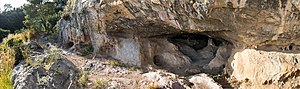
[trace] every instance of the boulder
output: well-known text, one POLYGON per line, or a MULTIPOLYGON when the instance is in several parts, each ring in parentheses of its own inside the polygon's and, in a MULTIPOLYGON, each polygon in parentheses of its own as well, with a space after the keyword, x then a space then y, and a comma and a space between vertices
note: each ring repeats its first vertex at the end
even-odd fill
POLYGON ((32 66, 24 62, 24 61, 20 63, 14 68, 11 77, 12 75, 13 85, 14 89, 79 89, 81 88, 77 85, 78 75, 79 77, 78 70, 74 65, 70 62, 65 59, 56 59, 58 60, 52 63, 54 64, 49 65, 50 69, 48 70, 44 67, 48 65, 42 66, 40 65, 36 66, 32 66))
POLYGON ((212 78, 208 77, 208 75, 204 74, 199 74, 191 76, 189 76, 185 78, 180 78, 179 76, 172 73, 170 73, 157 71, 155 72, 151 72, 143 74, 143 78, 144 77, 150 81, 153 81, 153 84, 157 84, 161 87, 159 88, 170 89, 224 89, 219 84, 215 82, 212 78))

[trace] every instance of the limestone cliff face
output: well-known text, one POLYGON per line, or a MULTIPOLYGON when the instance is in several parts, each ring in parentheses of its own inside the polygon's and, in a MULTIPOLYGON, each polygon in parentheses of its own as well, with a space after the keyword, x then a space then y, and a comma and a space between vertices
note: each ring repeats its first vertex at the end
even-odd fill
POLYGON ((240 87, 261 88, 267 86, 273 86, 277 88, 281 88, 298 87, 300 81, 292 78, 298 78, 299 72, 298 62, 293 62, 300 58, 296 55, 299 51, 300 39, 299 0, 70 0, 63 17, 59 23, 61 39, 64 44, 72 43, 77 44, 82 43, 91 43, 94 49, 94 54, 108 55, 131 65, 145 66, 149 64, 176 72, 183 70, 178 73, 193 74, 203 72, 213 73, 215 69, 219 70, 225 67, 227 72, 235 82, 236 87, 240 87), (269 76, 266 71, 270 71, 276 69, 269 76), (254 87, 248 85, 249 84, 258 85, 254 87), (280 57, 274 59, 272 55, 280 57), (295 85, 289 85, 284 83, 292 83, 295 85), (268 76, 268 78, 260 78, 264 76, 268 76), (279 52, 274 54, 270 51, 279 52), (250 70, 255 72, 245 72, 250 70))

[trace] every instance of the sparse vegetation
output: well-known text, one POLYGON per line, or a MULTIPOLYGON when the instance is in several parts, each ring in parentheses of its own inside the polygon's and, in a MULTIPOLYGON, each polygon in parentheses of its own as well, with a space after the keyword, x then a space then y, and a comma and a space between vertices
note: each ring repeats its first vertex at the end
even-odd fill
POLYGON ((156 84, 149 84, 151 85, 147 85, 146 89, 160 89, 160 86, 156 84))
POLYGON ((87 71, 83 71, 81 74, 80 79, 79 77, 78 84, 81 86, 85 86, 88 81, 88 72, 87 71))
POLYGON ((88 45, 84 47, 83 50, 82 55, 85 56, 89 55, 93 53, 93 49, 92 45, 88 45))
POLYGON ((108 63, 110 67, 123 66, 125 66, 123 64, 116 60, 110 60, 108 63))
POLYGON ((221 73, 212 74, 208 75, 215 80, 222 79, 224 76, 225 78, 225 73, 223 72, 219 72, 221 73))
POLYGON ((46 64, 54 62, 56 60, 61 58, 61 54, 60 56, 59 51, 56 47, 50 47, 49 50, 48 50, 45 52, 49 54, 47 58, 45 58, 45 63, 48 63, 46 64))
POLYGON ((38 76, 37 77, 38 85, 44 85, 48 84, 49 81, 47 80, 49 80, 47 76, 44 76, 40 78, 40 77, 37 73, 38 76))
POLYGON ((54 74, 57 75, 61 75, 62 74, 62 70, 58 69, 60 68, 55 68, 54 70, 54 74))
POLYGON ((49 70, 50 70, 51 66, 50 62, 49 64, 45 64, 43 67, 44 69, 49 70))
POLYGON ((107 88, 108 84, 108 82, 104 80, 97 79, 95 83, 95 87, 93 88, 98 89, 103 89, 107 88))
POLYGON ((129 69, 127 70, 131 71, 135 71, 139 68, 136 66, 131 66, 127 68, 129 69))
POLYGON ((4 89, 12 89, 12 82, 10 78, 11 72, 13 68, 16 61, 23 59, 27 60, 30 59, 28 55, 28 51, 25 43, 29 41, 30 41, 30 36, 34 34, 35 33, 31 30, 26 30, 21 33, 17 34, 12 34, 8 35, 8 37, 4 39, 0 46, 0 87, 4 89))
POLYGON ((58 49, 59 48, 57 48, 53 46, 54 47, 47 47, 50 48, 45 51, 47 55, 44 59, 43 57, 43 60, 33 60, 35 61, 31 60, 25 60, 27 64, 28 64, 35 67, 36 66, 42 66, 47 70, 49 70, 53 62, 54 62, 58 59, 62 58, 62 57, 58 49))

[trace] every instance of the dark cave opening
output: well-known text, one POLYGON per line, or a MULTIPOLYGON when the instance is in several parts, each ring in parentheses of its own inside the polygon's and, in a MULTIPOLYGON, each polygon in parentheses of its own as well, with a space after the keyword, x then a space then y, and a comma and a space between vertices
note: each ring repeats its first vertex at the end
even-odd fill
POLYGON ((73 47, 75 45, 74 42, 70 41, 66 44, 66 47, 67 49, 73 47))
POLYGON ((161 59, 163 59, 162 56, 158 55, 155 55, 153 58, 153 63, 157 66, 164 66, 165 62, 164 64, 161 59))
MULTIPOLYGON (((230 84, 227 83, 226 78, 225 79, 226 74, 224 74, 224 69, 228 62, 228 58, 230 57, 233 46, 234 45, 230 42, 226 40, 219 37, 213 37, 203 34, 199 34, 183 33, 185 34, 180 34, 169 36, 167 39, 169 42, 177 46, 179 51, 186 56, 190 58, 191 62, 191 64, 190 65, 186 65, 180 69, 168 68, 163 68, 165 69, 176 74, 184 76, 188 76, 197 74, 202 73, 206 73, 212 76, 221 75, 218 78, 214 79, 225 87, 230 87, 230 84)), ((168 66, 169 65, 160 60, 159 56, 155 56, 154 59, 154 64, 158 66, 163 66, 167 65, 168 66)))
POLYGON ((168 41, 177 46, 180 51, 185 55, 189 57, 193 62, 199 62, 200 60, 202 63, 203 64, 207 64, 211 60, 216 57, 217 49, 218 51, 219 46, 230 44, 230 42, 220 38, 213 38, 206 35, 201 34, 197 34, 185 33, 186 34, 181 34, 169 37, 168 40, 168 41), (205 61, 201 61, 201 60, 203 60, 205 61))
POLYGON ((174 44, 177 45, 185 44, 186 45, 193 48, 193 49, 197 50, 203 48, 207 45, 207 41, 209 38, 208 36, 199 34, 181 34, 179 35, 173 36, 169 38, 168 37, 168 41, 169 41, 174 44))
POLYGON ((204 34, 185 33, 181 34, 178 34, 166 35, 162 37, 166 38, 168 42, 174 45, 180 54, 177 54, 173 52, 168 53, 172 55, 158 54, 157 54, 153 56, 153 64, 159 68, 168 70, 169 71, 180 75, 187 76, 200 73, 217 74, 222 73, 229 57, 230 57, 232 48, 233 47, 232 43, 228 41, 218 37, 212 37, 208 35, 204 34), (173 62, 176 60, 172 58, 176 56, 179 57, 179 55, 182 55, 188 58, 176 58, 177 62, 173 62), (182 65, 179 63, 180 66, 178 66, 178 62, 186 62, 186 61, 190 61, 189 62, 188 64, 184 63, 182 65))

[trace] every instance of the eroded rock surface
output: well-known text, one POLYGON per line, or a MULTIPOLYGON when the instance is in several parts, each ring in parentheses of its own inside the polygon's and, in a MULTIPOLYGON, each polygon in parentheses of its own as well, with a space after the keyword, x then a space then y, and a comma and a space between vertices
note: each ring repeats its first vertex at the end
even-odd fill
MULTIPOLYGON (((70 1, 59 24, 61 39, 64 44, 73 43, 83 43, 92 44, 94 55, 106 55, 117 59, 131 65, 143 66, 152 65, 158 68, 162 68, 177 74, 188 75, 197 74, 203 72, 212 73, 221 72, 225 66, 226 72, 234 80, 240 83, 236 88, 254 88, 257 86, 247 86, 248 83, 259 86, 266 86, 271 84, 275 87, 288 86, 297 86, 300 84, 290 85, 287 82, 296 82, 296 80, 290 79, 284 79, 283 83, 273 83, 279 79, 264 79, 274 75, 265 74, 264 70, 273 71, 272 68, 263 66, 274 66, 274 68, 281 68, 287 65, 281 63, 288 60, 286 52, 293 53, 298 53, 300 44, 299 15, 299 0, 76 0, 70 1), (282 54, 283 59, 275 59, 271 56, 277 56, 282 54), (236 50, 242 50, 247 48, 252 49, 241 53, 236 50), (266 51, 259 55, 256 50, 262 50, 266 51), (258 60, 261 55, 267 61, 258 60), (252 70, 255 72, 244 73, 240 71, 247 71, 252 70), (249 57, 248 51, 255 53, 249 57), (274 51, 279 53, 273 54, 268 52, 274 51), (257 63, 254 67, 249 64, 257 63), (271 64, 275 62, 279 62, 279 64, 271 64)), ((292 69, 298 66, 291 64, 285 73, 278 73, 284 76, 293 76, 297 77, 299 75, 292 69)))
POLYGON ((40 49, 42 48, 34 47, 39 45, 38 44, 32 45, 31 43, 30 47, 33 48, 27 51, 31 52, 31 59, 24 59, 20 60, 21 62, 16 66, 15 67, 12 72, 11 78, 13 82, 13 88, 16 89, 80 89, 80 88, 77 83, 79 74, 80 73, 76 66, 71 62, 65 58, 63 57, 59 57, 63 52, 54 52, 54 49, 57 51, 57 47, 56 49, 53 45, 48 44, 48 45, 47 49, 43 49, 46 52, 39 52, 33 49, 36 49, 36 48, 40 49), (47 52, 47 51, 51 51, 52 52, 47 52))
POLYGON ((71 66, 70 61, 68 64, 68 61, 64 59, 60 60, 59 60, 53 64, 48 67, 52 67, 48 70, 41 66, 35 66, 37 67, 31 66, 29 65, 24 62, 20 63, 19 65, 14 68, 12 75, 14 89, 65 89, 70 88, 75 89, 79 89, 79 87, 77 84, 78 70, 74 69, 76 68, 75 66, 71 66))
POLYGON ((161 88, 166 89, 223 89, 222 87, 211 78, 209 77, 205 74, 201 74, 190 76, 186 78, 179 78, 179 76, 171 73, 162 72, 156 71, 158 72, 151 72, 143 74, 143 76, 146 77, 144 78, 149 80, 147 81, 156 81, 153 83, 155 83, 159 84, 161 88))
POLYGON ((198 75, 194 75, 189 78, 189 81, 195 85, 191 87, 193 88, 191 89, 222 89, 221 86, 216 83, 214 83, 214 80, 206 75, 207 74, 196 74, 198 75))
POLYGON ((231 78, 232 76, 233 82, 236 81, 235 84, 241 88, 245 88, 249 87, 254 89, 255 88, 263 88, 268 87, 276 89, 282 89, 282 88, 286 89, 299 88, 299 63, 298 63, 300 55, 299 54, 287 53, 270 52, 266 51, 262 51, 251 49, 246 49, 239 52, 237 52, 234 56, 234 61, 232 61, 233 72, 231 78))

